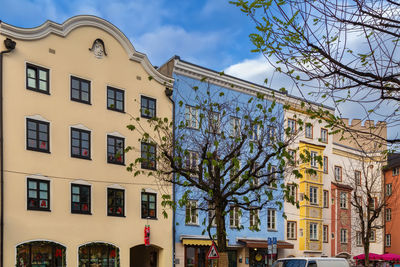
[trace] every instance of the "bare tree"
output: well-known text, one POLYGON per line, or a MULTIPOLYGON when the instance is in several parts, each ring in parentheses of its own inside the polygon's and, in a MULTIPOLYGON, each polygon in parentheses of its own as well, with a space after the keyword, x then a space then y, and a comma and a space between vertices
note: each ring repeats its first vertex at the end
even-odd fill
MULTIPOLYGON (((185 206, 191 198, 199 201, 198 206, 189 208, 209 212, 211 218, 202 222, 211 239, 216 239, 219 251, 226 252, 226 232, 225 217, 234 206, 254 214, 252 230, 258 230, 259 219, 256 215, 256 211, 271 205, 281 208, 284 197, 289 195, 285 188, 281 175, 285 168, 285 163, 291 159, 286 148, 294 138, 283 138, 285 130, 283 126, 283 106, 275 101, 273 95, 260 94, 251 96, 213 86, 204 79, 195 85, 187 85, 183 88, 176 89, 175 94, 185 94, 184 90, 189 90, 191 97, 183 97, 175 103, 175 108, 179 110, 174 122, 162 117, 153 117, 149 119, 132 118, 132 123, 128 128, 139 133, 142 145, 141 152, 134 163, 129 164, 128 169, 136 174, 144 173, 163 183, 174 184, 183 191, 180 199, 173 200, 170 195, 163 195, 163 205, 185 206), (214 223, 216 227, 216 237, 210 230, 214 223)), ((134 147, 128 147, 127 150, 139 150, 134 147)), ((293 198, 288 197, 289 201, 295 202, 293 198)))
POLYGON ((400 136, 387 137, 375 132, 373 124, 369 129, 360 130, 347 128, 340 118, 342 108, 359 110, 358 116, 364 116, 362 120, 368 120, 372 119, 386 121, 389 127, 394 127, 399 125, 400 75, 399 39, 400 35, 400 3, 392 0, 352 0, 336 1, 314 0, 254 0, 250 1, 240 0, 230 1, 242 9, 244 13, 253 19, 257 27, 257 32, 251 34, 250 37, 255 46, 255 52, 260 52, 264 54, 269 63, 273 65, 277 71, 290 77, 303 96, 314 95, 319 101, 332 100, 337 109, 338 116, 331 116, 324 114, 322 110, 309 110, 325 119, 336 130, 353 131, 354 135, 366 136, 383 140, 391 144, 400 144, 400 136))

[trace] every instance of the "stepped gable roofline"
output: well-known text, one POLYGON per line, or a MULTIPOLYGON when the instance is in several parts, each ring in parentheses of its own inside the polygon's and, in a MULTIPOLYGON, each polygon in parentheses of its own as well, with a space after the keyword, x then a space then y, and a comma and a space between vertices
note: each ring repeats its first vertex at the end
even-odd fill
POLYGON ((38 27, 30 28, 23 28, 11 25, 1 21, 0 26, 0 34, 6 36, 19 40, 30 41, 38 40, 46 37, 51 34, 54 34, 65 38, 70 32, 77 28, 88 26, 95 27, 105 31, 115 38, 125 50, 130 60, 140 63, 147 72, 157 81, 169 87, 173 87, 173 79, 162 74, 154 68, 146 55, 140 52, 136 51, 132 44, 122 31, 121 31, 114 25, 108 21, 99 17, 91 15, 80 15, 69 18, 61 24, 48 20, 38 27))
POLYGON ((230 88, 233 84, 233 89, 250 92, 251 93, 263 93, 269 95, 273 92, 277 98, 278 101, 282 103, 289 102, 300 102, 302 101, 306 103, 327 109, 331 111, 335 110, 334 108, 311 101, 286 93, 255 83, 233 76, 227 74, 219 75, 222 73, 206 67, 201 66, 185 60, 182 60, 180 56, 175 55, 162 65, 159 69, 165 66, 172 61, 174 61, 174 70, 181 74, 183 72, 190 72, 199 76, 215 79, 220 78, 220 83, 217 84, 221 86, 221 83, 225 83, 225 87, 230 88))

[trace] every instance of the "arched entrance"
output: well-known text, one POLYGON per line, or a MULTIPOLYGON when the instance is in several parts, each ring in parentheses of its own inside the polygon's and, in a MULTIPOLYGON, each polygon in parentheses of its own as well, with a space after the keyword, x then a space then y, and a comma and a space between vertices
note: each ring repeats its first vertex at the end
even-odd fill
POLYGON ((343 258, 348 260, 352 257, 351 256, 349 253, 345 252, 342 252, 338 254, 334 257, 341 258, 343 258))
POLYGON ((134 247, 130 248, 130 267, 157 267, 158 265, 159 259, 159 255, 162 248, 153 245, 147 246, 143 245, 139 245, 134 247))
POLYGON ((16 266, 19 267, 33 266, 54 267, 66 267, 66 248, 63 246, 54 242, 48 241, 33 241, 21 244, 17 246, 17 261, 16 266))

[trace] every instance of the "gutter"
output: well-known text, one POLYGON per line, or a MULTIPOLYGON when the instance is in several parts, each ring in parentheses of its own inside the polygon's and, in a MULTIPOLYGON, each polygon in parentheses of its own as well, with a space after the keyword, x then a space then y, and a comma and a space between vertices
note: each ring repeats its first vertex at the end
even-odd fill
MULTIPOLYGON (((175 103, 173 99, 172 100, 173 89, 166 88, 165 91, 166 96, 167 96, 172 103, 173 107, 173 114, 172 118, 173 132, 173 155, 175 155, 175 103)), ((176 251, 175 244, 175 236, 176 230, 175 223, 175 209, 173 206, 172 221, 172 227, 173 235, 172 242, 173 242, 172 246, 173 250, 172 253, 173 258, 172 256, 173 263, 172 261, 172 266, 175 267, 175 249, 176 251)), ((175 183, 173 183, 172 202, 175 203, 175 183)), ((175 180, 175 174, 173 174, 173 180, 175 180)))
MULTIPOLYGON (((15 49, 16 42, 12 40, 8 38, 4 39, 4 44, 7 50, 1 51, 0 54, 0 173, 1 171, 0 180, 0 201, 1 205, 0 210, 1 208, 0 221, 0 266, 4 266, 4 147, 3 124, 3 55, 10 52, 15 49)), ((1 20, 0 23, 1 25, 1 20)))

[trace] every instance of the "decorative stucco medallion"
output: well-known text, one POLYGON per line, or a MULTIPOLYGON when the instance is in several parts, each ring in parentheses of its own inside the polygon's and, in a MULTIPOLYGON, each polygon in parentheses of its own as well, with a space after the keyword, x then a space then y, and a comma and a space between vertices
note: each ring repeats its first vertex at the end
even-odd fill
POLYGON ((95 56, 95 57, 100 59, 107 55, 105 50, 105 46, 103 41, 100 39, 96 39, 93 43, 92 48, 89 48, 90 52, 91 50, 95 56))

